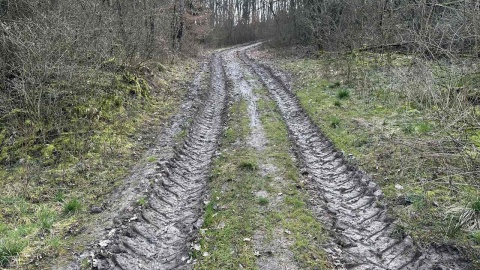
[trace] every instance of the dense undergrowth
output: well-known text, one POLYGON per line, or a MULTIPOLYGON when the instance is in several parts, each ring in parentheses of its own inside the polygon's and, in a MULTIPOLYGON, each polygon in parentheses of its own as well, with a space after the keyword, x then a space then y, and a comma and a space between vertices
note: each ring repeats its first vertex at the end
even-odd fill
POLYGON ((355 163, 368 172, 381 185, 392 213, 400 219, 396 225, 400 233, 413 235, 416 240, 424 244, 447 244, 459 247, 478 263, 480 252, 480 143, 480 109, 478 102, 480 95, 480 77, 476 65, 466 60, 455 62, 422 60, 413 56, 392 53, 384 54, 361 52, 346 54, 321 53, 314 58, 299 56, 288 51, 264 50, 261 56, 268 57, 274 54, 281 59, 277 61, 282 68, 295 75, 294 89, 303 107, 326 135, 355 163))
POLYGON ((154 63, 140 69, 117 65, 112 58, 99 69, 84 69, 67 80, 53 80, 42 90, 44 97, 42 107, 51 111, 41 114, 49 117, 35 117, 35 110, 15 109, 0 119, 0 233, 0 267, 36 268, 52 258, 66 256, 82 248, 77 239, 88 223, 95 218, 94 214, 104 206, 103 201, 124 179, 132 166, 141 159, 143 151, 151 144, 158 132, 159 127, 177 107, 189 78, 188 74, 195 65, 192 61, 184 61, 169 67, 154 63))

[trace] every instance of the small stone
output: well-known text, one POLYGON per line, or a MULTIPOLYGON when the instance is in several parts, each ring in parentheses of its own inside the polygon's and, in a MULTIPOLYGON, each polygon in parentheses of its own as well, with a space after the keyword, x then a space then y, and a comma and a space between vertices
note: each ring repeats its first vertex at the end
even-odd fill
POLYGON ((208 252, 204 252, 203 255, 203 257, 208 257, 210 254, 208 252))
POLYGON ((133 217, 128 220, 128 222, 130 222, 134 221, 138 219, 137 215, 134 215, 133 217))
POLYGON ((110 243, 110 240, 103 240, 99 242, 99 246, 103 248, 107 247, 110 243))
POLYGON ((251 240, 251 238, 244 238, 243 241, 246 242, 250 242, 251 240))
POLYGON ((104 210, 100 207, 96 206, 92 206, 90 209, 90 213, 93 214, 97 214, 102 212, 104 210))
POLYGON ((405 188, 401 185, 397 184, 395 184, 395 188, 399 190, 403 190, 405 188))

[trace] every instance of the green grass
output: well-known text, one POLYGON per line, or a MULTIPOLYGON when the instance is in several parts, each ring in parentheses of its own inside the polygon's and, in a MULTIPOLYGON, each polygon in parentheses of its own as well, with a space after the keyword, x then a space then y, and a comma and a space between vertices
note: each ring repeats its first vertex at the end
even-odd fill
POLYGON ((263 205, 264 206, 269 204, 269 202, 268 198, 260 197, 262 198, 258 198, 257 201, 259 205, 263 205))
POLYGON ((247 145, 246 140, 250 131, 246 103, 241 101, 233 104, 229 114, 231 118, 228 122, 228 127, 220 149, 222 154, 215 160, 210 181, 211 201, 206 205, 203 226, 198 244, 202 248, 192 251, 192 256, 198 260, 195 269, 237 269, 241 267, 245 269, 257 269, 256 258, 253 243, 243 239, 253 239, 255 232, 263 231, 266 241, 272 241, 275 233, 279 229, 291 232, 287 236, 292 243, 290 249, 295 253, 295 261, 305 269, 329 269, 326 257, 320 246, 325 236, 321 226, 309 211, 305 203, 306 195, 297 191, 299 181, 298 172, 288 151, 290 146, 286 129, 279 114, 274 110, 275 106, 271 101, 267 104, 260 101, 259 106, 262 116, 262 123, 271 142, 266 152, 259 152, 247 145), (258 169, 260 165, 273 160, 276 167, 283 168, 276 174, 265 175, 258 169), (271 197, 279 193, 285 194, 285 203, 273 203, 271 197), (285 178, 286 185, 280 185, 273 179, 277 177, 285 178), (266 197, 254 195, 259 191, 266 192, 266 197))
POLYGON ((137 204, 140 206, 145 206, 147 204, 148 200, 146 197, 142 197, 138 199, 137 204))
POLYGON ((14 239, 1 239, 0 237, 0 266, 2 267, 6 267, 13 258, 18 256, 23 250, 27 245, 26 241, 23 240, 18 238, 14 239))
MULTIPOLYGON (((101 205, 106 197, 127 177, 131 168, 138 163, 138 158, 153 141, 160 127, 176 109, 182 95, 183 87, 169 87, 169 81, 185 82, 190 79, 190 67, 197 65, 190 60, 171 67, 157 78, 151 79, 163 81, 161 88, 152 89, 146 85, 144 79, 125 73, 116 73, 100 70, 89 70, 68 82, 55 82, 51 85, 55 90, 82 91, 86 93, 95 92, 94 96, 86 95, 66 108, 62 115, 70 119, 56 119, 50 124, 42 126, 33 119, 24 116, 13 119, 22 123, 5 123, 5 119, 0 119, 0 140, 5 143, 0 150, 0 232, 0 240, 4 245, 25 248, 11 250, 20 252, 6 252, 10 249, 2 247, 1 256, 2 265, 9 258, 16 258, 9 261, 12 267, 28 268, 27 264, 38 265, 38 268, 43 268, 81 250, 89 240, 83 234, 71 233, 94 222, 94 217, 87 211, 82 211, 92 205, 101 205), (12 136, 11 130, 15 124, 23 127, 12 136)), ((156 162, 156 157, 146 157, 146 162, 156 162)))
POLYGON ((54 223, 58 217, 56 211, 52 209, 47 208, 44 205, 38 213, 38 219, 39 227, 43 230, 47 232, 50 232, 52 228, 54 223))
POLYGON ((350 91, 347 89, 342 89, 338 91, 337 95, 338 99, 348 99, 350 96, 350 91))
MULTIPOLYGON (((301 59, 288 57, 278 60, 279 64, 296 78, 294 88, 302 106, 321 129, 346 155, 352 154, 355 158, 353 162, 369 173, 382 188, 392 214, 396 217, 406 233, 413 236, 416 241, 427 243, 446 243, 460 246, 468 250, 472 258, 480 258, 480 249, 473 239, 471 229, 467 226, 455 227, 461 214, 447 211, 456 206, 464 206, 471 202, 471 198, 478 198, 480 194, 478 178, 474 168, 480 167, 479 148, 474 144, 478 123, 473 116, 479 110, 464 104, 458 106, 454 104, 447 108, 445 104, 423 100, 418 96, 424 85, 410 85, 415 78, 394 77, 397 72, 409 66, 412 58, 408 56, 395 55, 389 60, 378 54, 360 53, 348 60, 352 65, 350 75, 345 72, 346 59, 340 55, 323 55, 318 59, 301 59), (412 89, 408 97, 405 92, 395 90, 392 86, 400 88, 397 82, 405 79, 412 89), (348 94, 340 94, 341 88, 334 82, 347 81, 349 75, 348 94), (406 204, 398 204, 398 198, 405 198, 406 204), (402 190, 395 188, 397 184, 404 186, 402 190), (340 95, 351 97, 340 99, 340 95), (455 228, 448 232, 445 228, 455 228)), ((441 84, 455 75, 455 66, 437 66, 441 64, 425 63, 432 69, 436 80, 434 85, 428 85, 429 91, 442 88, 441 84)))
POLYGON ((209 183, 212 201, 207 204, 205 209, 203 226, 205 230, 200 239, 201 250, 193 252, 192 256, 198 259, 195 269, 235 269, 240 265, 247 269, 255 269, 255 257, 252 243, 243 240, 252 236, 256 226, 255 211, 255 198, 252 193, 254 185, 259 181, 256 177, 257 160, 251 148, 238 145, 240 141, 244 141, 249 131, 248 121, 243 121, 246 116, 246 102, 235 102, 230 109, 231 118, 221 147, 222 155, 214 161, 211 179, 209 183), (202 256, 208 251, 209 256, 202 256))
MULTIPOLYGON (((306 203, 310 195, 300 188, 303 186, 297 166, 293 161, 291 157, 291 149, 293 149, 288 136, 288 132, 276 105, 272 100, 268 100, 260 99, 258 105, 261 115, 261 120, 265 129, 266 135, 270 143, 267 148, 267 158, 271 160, 277 168, 281 168, 279 176, 285 179, 284 185, 279 185, 275 182, 271 182, 272 193, 285 193, 285 198, 278 211, 266 213, 266 218, 267 222, 265 226, 273 231, 279 223, 291 233, 287 236, 294 244, 289 248, 294 254, 295 261, 301 269, 332 269, 324 250, 320 247, 326 239, 326 233, 319 222, 316 219, 306 203)), ((256 92, 262 95, 267 95, 266 90, 262 89, 256 92)))
POLYGON ((239 168, 240 168, 244 170, 250 171, 254 171, 258 169, 258 164, 255 163, 257 162, 250 160, 240 161, 239 168))
POLYGON ((341 121, 338 117, 334 116, 332 117, 330 117, 330 126, 333 128, 339 128, 340 126, 341 121))
POLYGON ((82 205, 78 199, 74 198, 75 199, 72 199, 65 204, 63 210, 65 214, 71 214, 79 212, 82 208, 82 205))
POLYGON ((157 158, 154 156, 149 156, 151 157, 147 157, 147 162, 152 163, 156 162, 157 158))
POLYGON ((476 213, 480 213, 480 199, 478 199, 472 203, 471 207, 475 212, 476 213))

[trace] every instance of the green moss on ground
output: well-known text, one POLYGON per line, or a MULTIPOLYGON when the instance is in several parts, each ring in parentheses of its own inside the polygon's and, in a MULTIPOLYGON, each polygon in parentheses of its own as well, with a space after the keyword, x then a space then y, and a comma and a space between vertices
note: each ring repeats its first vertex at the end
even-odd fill
POLYGON ((162 123, 176 110, 182 94, 174 91, 184 91, 191 67, 197 65, 192 61, 185 61, 158 74, 143 76, 124 70, 112 69, 90 70, 69 81, 54 82, 48 86, 56 91, 50 91, 72 96, 61 100, 66 102, 57 105, 62 113, 57 119, 36 119, 23 112, 14 112, 8 117, 0 119, 0 142, 2 146, 0 153, 0 236, 0 267, 36 268, 51 259, 69 255, 82 249, 77 240, 82 237, 82 228, 94 218, 89 212, 90 206, 100 206, 113 189, 119 185, 139 158, 157 132, 162 123), (158 86, 158 80, 167 82, 158 86))

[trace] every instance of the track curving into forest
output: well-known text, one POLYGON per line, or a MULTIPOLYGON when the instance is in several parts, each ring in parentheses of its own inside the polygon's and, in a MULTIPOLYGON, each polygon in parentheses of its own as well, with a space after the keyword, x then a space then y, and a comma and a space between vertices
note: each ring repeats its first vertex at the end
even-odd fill
POLYGON ((330 252, 333 256, 340 258, 339 267, 349 269, 436 269, 470 269, 470 264, 460 256, 459 251, 446 247, 435 247, 423 248, 415 244, 409 236, 395 234, 395 221, 386 215, 386 208, 377 203, 383 196, 379 186, 372 181, 370 177, 354 166, 350 165, 336 149, 329 139, 324 136, 302 108, 298 100, 281 74, 265 64, 260 63, 248 56, 248 50, 256 45, 246 47, 239 51, 240 58, 251 67, 262 81, 277 104, 289 131, 291 139, 295 145, 297 154, 304 167, 304 174, 310 179, 308 184, 315 194, 313 200, 315 205, 322 209, 316 209, 319 217, 333 233, 334 246, 330 252))

